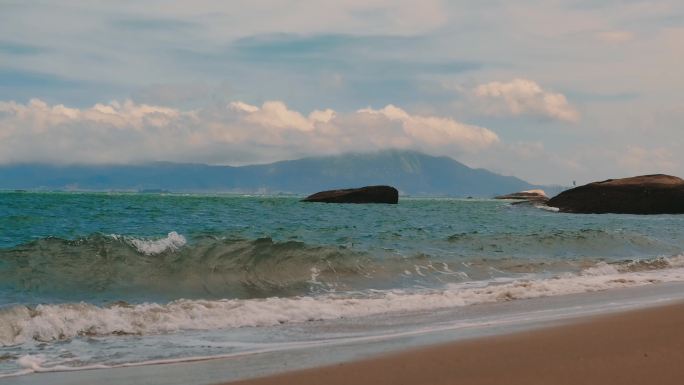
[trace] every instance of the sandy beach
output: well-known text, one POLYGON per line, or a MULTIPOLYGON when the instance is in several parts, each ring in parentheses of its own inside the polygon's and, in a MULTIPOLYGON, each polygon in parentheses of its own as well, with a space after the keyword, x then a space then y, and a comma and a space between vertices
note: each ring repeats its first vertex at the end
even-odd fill
POLYGON ((412 384, 528 384, 681 384, 684 374, 684 303, 581 319, 563 325, 500 336, 480 338, 392 354, 367 360, 287 373, 268 377, 229 383, 233 385, 328 384, 412 384))

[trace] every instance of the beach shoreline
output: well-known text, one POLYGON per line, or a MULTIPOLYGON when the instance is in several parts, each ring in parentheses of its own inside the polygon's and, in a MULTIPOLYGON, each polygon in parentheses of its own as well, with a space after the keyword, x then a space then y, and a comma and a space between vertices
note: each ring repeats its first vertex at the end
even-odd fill
POLYGON ((684 327, 684 302, 610 314, 576 318, 563 324, 500 335, 475 338, 392 353, 373 358, 263 377, 224 383, 234 385, 329 384, 412 384, 557 384, 680 384, 684 371, 684 327))
MULTIPOLYGON (((364 365, 376 366, 378 361, 390 360, 389 368, 404 367, 417 369, 415 375, 408 374, 406 384, 441 383, 430 377, 422 378, 419 372, 440 373, 449 381, 451 364, 459 364, 460 360, 448 360, 454 355, 448 349, 467 349, 480 352, 481 363, 469 368, 492 369, 505 360, 487 351, 486 347, 497 341, 503 341, 574 325, 590 324, 613 317, 619 323, 627 322, 635 330, 634 325, 654 325, 657 330, 667 331, 674 339, 664 344, 684 340, 676 325, 684 320, 684 283, 665 283, 658 285, 611 290, 470 306, 427 313, 401 314, 326 322, 317 322, 272 328, 257 328, 260 333, 270 336, 299 331, 318 336, 331 330, 338 332, 358 330, 359 326, 372 333, 360 338, 340 338, 327 341, 313 338, 312 343, 275 345, 273 350, 246 352, 228 356, 204 357, 187 356, 166 361, 131 363, 117 367, 82 369, 36 368, 35 373, 1 378, 0 383, 10 385, 68 385, 142 383, 151 385, 220 384, 230 383, 245 384, 316 383, 395 383, 396 379, 372 377, 388 372, 380 365, 368 370, 364 365), (351 382, 346 382, 348 370, 365 374, 351 382), (666 325, 647 321, 653 317, 673 321, 666 325), (643 322, 624 321, 642 313, 643 322), (432 367, 432 362, 443 362, 443 367, 432 367), (325 382, 314 373, 325 373, 325 382), (314 376, 305 380, 296 376, 314 376), (657 316, 665 311, 667 317, 657 316), (434 356, 433 350, 443 352, 434 356), (340 382, 334 382, 331 378, 339 378, 340 382)), ((242 341, 240 334, 251 330, 239 328, 229 332, 234 337, 226 336, 227 341, 242 341)), ((498 382, 479 382, 459 377, 457 382, 478 384, 498 382)), ((540 383, 521 376, 521 383, 540 383)), ((591 326, 593 335, 606 328, 591 326)), ((658 348, 658 344, 643 352, 649 355, 658 348)), ((553 367, 553 363, 543 363, 544 367, 553 367)), ((561 354, 555 363, 564 362, 561 354)), ((594 337, 595 341, 601 341, 602 336, 594 337)), ((580 380, 571 383, 592 383, 580 380)), ((621 339, 627 341, 624 330, 621 339)), ((534 371, 538 367, 527 365, 534 371)))

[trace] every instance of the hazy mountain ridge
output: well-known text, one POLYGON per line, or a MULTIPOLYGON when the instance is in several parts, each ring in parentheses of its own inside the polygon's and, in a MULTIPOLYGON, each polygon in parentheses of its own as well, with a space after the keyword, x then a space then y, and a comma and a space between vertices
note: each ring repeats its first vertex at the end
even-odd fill
POLYGON ((347 154, 336 156, 312 157, 260 165, 252 165, 239 167, 159 162, 139 165, 87 165, 67 166, 29 164, 0 166, 0 189, 82 190, 117 191, 164 190, 178 192, 290 193, 303 194, 328 189, 380 184, 387 184, 397 187, 403 195, 439 196, 476 196, 485 197, 537 187, 516 177, 498 175, 485 169, 472 169, 448 157, 435 157, 411 151, 394 150, 365 154, 347 154))

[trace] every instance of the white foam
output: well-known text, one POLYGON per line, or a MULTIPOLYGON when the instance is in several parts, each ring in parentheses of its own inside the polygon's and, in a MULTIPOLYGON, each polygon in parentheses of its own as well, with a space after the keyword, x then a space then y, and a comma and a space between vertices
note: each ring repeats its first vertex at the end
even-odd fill
POLYGON ((187 242, 186 238, 174 231, 168 233, 167 237, 159 239, 145 239, 129 237, 123 238, 140 252, 147 255, 155 255, 167 251, 174 251, 184 246, 187 242))
POLYGON ((540 189, 533 189, 529 190, 520 191, 522 192, 520 193, 536 194, 544 197, 548 197, 547 196, 544 190, 540 189))
POLYGON ((45 357, 42 355, 24 355, 17 359, 17 362, 20 367, 33 371, 39 371, 42 367, 42 365, 45 361, 45 357))
POLYGON ((100 364, 82 366, 72 366, 56 364, 50 364, 44 366, 48 360, 45 355, 41 354, 35 355, 25 355, 18 358, 16 362, 22 369, 16 372, 0 375, 0 378, 13 377, 33 373, 55 372, 64 371, 74 371, 98 369, 110 368, 115 366, 111 366, 100 364))
POLYGON ((535 205, 536 208, 541 209, 546 211, 555 212, 559 212, 560 210, 559 208, 545 205, 543 204, 538 204, 540 205, 535 205))
POLYGON ((614 266, 608 264, 604 262, 601 262, 594 266, 586 269, 582 271, 582 275, 587 276, 593 276, 610 275, 619 274, 619 270, 614 266))
POLYGON ((318 282, 318 278, 320 275, 320 270, 316 267, 312 267, 310 270, 311 274, 310 279, 308 282, 313 285, 320 285, 322 284, 319 280, 318 282))
POLYGON ((428 310, 477 304, 587 292, 646 285, 661 282, 684 281, 684 268, 677 268, 621 273, 611 266, 600 264, 577 275, 571 274, 545 279, 523 279, 495 282, 471 282, 448 285, 445 289, 414 292, 400 291, 371 291, 362 296, 352 297, 334 294, 311 297, 278 298, 235 300, 178 300, 165 304, 147 303, 130 306, 100 307, 85 303, 39 305, 32 310, 22 305, 0 310, 0 345, 8 346, 32 340, 49 341, 68 339, 82 335, 153 334, 174 332, 184 330, 206 330, 252 326, 266 326, 284 323, 356 317, 385 313, 428 310))
POLYGON ((684 267, 684 254, 680 254, 682 255, 677 255, 669 257, 665 257, 663 258, 664 260, 667 264, 668 265, 672 267, 684 267))

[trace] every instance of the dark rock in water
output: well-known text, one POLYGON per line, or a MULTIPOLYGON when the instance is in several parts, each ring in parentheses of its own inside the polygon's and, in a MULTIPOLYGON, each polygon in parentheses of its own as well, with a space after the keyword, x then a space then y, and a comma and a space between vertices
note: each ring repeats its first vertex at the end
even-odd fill
POLYGON ((360 188, 324 191, 313 194, 302 200, 304 202, 342 203, 373 203, 398 204, 398 190, 390 186, 368 186, 360 188))
MULTIPOLYGON (((495 199, 503 199, 522 200, 526 202, 541 203, 546 203, 549 199, 545 192, 540 189, 535 189, 533 190, 528 190, 495 197, 495 199)), ((521 201, 517 203, 522 203, 521 201)))
POLYGON ((568 190, 561 193, 548 201, 546 205, 558 208, 561 212, 576 213, 614 213, 637 214, 684 214, 684 180, 677 177, 660 174, 618 179, 611 179, 599 182, 595 182, 568 190))

